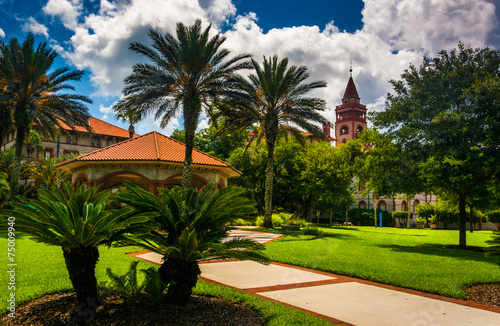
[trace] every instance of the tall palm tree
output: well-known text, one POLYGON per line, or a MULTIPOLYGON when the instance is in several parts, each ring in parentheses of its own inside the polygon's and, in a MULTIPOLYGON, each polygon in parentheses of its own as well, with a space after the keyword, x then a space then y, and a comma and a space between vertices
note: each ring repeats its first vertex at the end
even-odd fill
POLYGON ((77 94, 63 94, 59 92, 75 88, 67 82, 80 81, 84 72, 63 67, 50 70, 58 54, 51 49, 44 42, 35 47, 34 35, 29 33, 24 41, 20 45, 17 39, 11 39, 8 44, 0 43, 0 109, 4 112, 9 111, 12 117, 13 124, 16 131, 14 167, 10 183, 10 192, 9 199, 13 201, 19 180, 19 171, 21 155, 24 141, 28 137, 30 126, 36 128, 38 132, 45 136, 53 136, 58 129, 62 130, 61 125, 63 123, 69 126, 78 125, 88 127, 88 110, 84 104, 93 102, 88 98, 77 94))
POLYGON ((126 190, 122 190, 115 196, 116 200, 134 208, 139 212, 152 214, 154 223, 157 227, 150 232, 137 235, 124 243, 131 245, 137 245, 162 255, 164 262, 159 270, 163 282, 168 285, 166 298, 169 303, 185 306, 188 302, 200 271, 197 261, 210 257, 214 259, 229 258, 267 262, 268 258, 261 252, 265 247, 252 239, 233 239, 228 241, 225 225, 240 218, 248 218, 250 214, 255 214, 255 202, 242 196, 244 190, 233 188, 225 188, 215 191, 217 185, 213 183, 207 185, 199 192, 192 187, 183 193, 182 188, 159 189, 159 197, 133 184, 125 181, 126 190), (161 232, 155 230, 159 228, 161 232))
MULTIPOLYGON (((309 76, 306 66, 288 66, 288 58, 279 60, 277 55, 264 59, 262 66, 252 58, 252 63, 256 73, 249 76, 249 80, 243 88, 251 101, 240 101, 239 105, 227 106, 221 106, 222 115, 226 116, 224 128, 245 130, 250 126, 260 125, 258 139, 265 139, 268 150, 265 193, 265 215, 264 226, 272 228, 272 203, 274 148, 277 137, 287 125, 295 125, 318 136, 322 135, 322 129, 313 123, 330 124, 319 112, 325 110, 325 103, 323 99, 304 96, 309 92, 317 88, 326 87, 326 81, 316 81, 309 83, 303 83, 309 76)), ((302 132, 293 128, 287 128, 286 132, 296 137, 298 141, 303 141, 302 132)))
POLYGON ((62 247, 63 254, 68 272, 79 303, 94 309, 100 305, 97 289, 97 281, 95 275, 95 267, 99 257, 98 246, 111 243, 117 240, 121 240, 126 233, 139 231, 144 232, 145 224, 149 219, 145 214, 136 214, 131 207, 127 207, 112 211, 106 209, 105 207, 110 201, 110 193, 106 191, 99 191, 98 186, 89 187, 89 189, 83 183, 74 188, 68 182, 61 191, 55 184, 49 189, 42 188, 38 190, 39 196, 37 200, 24 198, 18 195, 19 202, 12 202, 14 209, 8 209, 0 211, 0 216, 4 217, 2 224, 5 224, 8 217, 15 217, 15 230, 30 235, 35 241, 62 247))
POLYGON ((202 31, 201 26, 201 20, 196 20, 193 26, 186 26, 178 21, 176 28, 176 37, 168 33, 162 35, 156 31, 151 29, 148 34, 152 41, 152 47, 147 46, 140 43, 131 43, 130 49, 145 56, 152 63, 142 63, 134 65, 132 73, 125 79, 124 98, 115 104, 114 108, 119 116, 127 116, 126 111, 132 109, 141 118, 150 113, 154 113, 162 128, 166 126, 172 117, 182 112, 186 137, 185 155, 182 184, 184 191, 188 189, 191 179, 192 153, 195 132, 201 110, 205 108, 210 117, 215 104, 221 99, 241 98, 240 86, 242 79, 236 72, 242 69, 248 69, 252 67, 248 59, 250 54, 242 54, 226 60, 230 52, 226 49, 220 48, 226 38, 218 34, 210 38, 209 34, 211 26, 202 31))

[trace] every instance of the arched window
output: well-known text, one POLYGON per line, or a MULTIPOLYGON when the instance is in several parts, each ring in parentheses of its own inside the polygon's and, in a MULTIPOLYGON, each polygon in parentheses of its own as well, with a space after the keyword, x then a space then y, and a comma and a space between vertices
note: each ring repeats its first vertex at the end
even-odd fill
POLYGON ((382 211, 386 211, 386 202, 382 200, 378 202, 377 208, 381 210, 382 211))
POLYGON ((413 209, 413 213, 415 214, 417 213, 416 209, 419 204, 419 200, 414 200, 413 209))
POLYGON ((401 210, 403 211, 407 211, 407 205, 406 201, 402 201, 401 206, 401 210))
POLYGON ((358 126, 357 129, 356 133, 357 131, 358 135, 361 131, 362 132, 363 129, 362 126, 358 126))
POLYGON ((343 143, 346 143, 346 139, 343 139, 343 143))
POLYGON ((347 134, 348 134, 348 128, 349 127, 346 126, 342 127, 341 132, 342 135, 347 134))
POLYGON ((360 209, 366 209, 366 202, 362 200, 362 201, 359 202, 358 207, 360 209))

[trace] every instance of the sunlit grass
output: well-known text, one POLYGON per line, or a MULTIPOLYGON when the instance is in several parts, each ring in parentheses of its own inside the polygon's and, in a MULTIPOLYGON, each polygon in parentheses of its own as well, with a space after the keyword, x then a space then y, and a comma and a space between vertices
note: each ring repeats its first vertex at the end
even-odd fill
MULTIPOLYGON (((365 227, 335 227, 320 229, 332 236, 313 240, 304 236, 288 236, 267 244, 267 254, 272 260, 364 279, 457 298, 465 298, 463 288, 473 284, 484 283, 500 283, 500 268, 497 263, 499 258, 485 258, 482 252, 477 252, 444 248, 442 247, 458 244, 458 230, 427 230, 365 227)), ((468 246, 486 247, 485 241, 491 237, 492 231, 477 231, 473 233, 467 233, 467 242, 468 246)))

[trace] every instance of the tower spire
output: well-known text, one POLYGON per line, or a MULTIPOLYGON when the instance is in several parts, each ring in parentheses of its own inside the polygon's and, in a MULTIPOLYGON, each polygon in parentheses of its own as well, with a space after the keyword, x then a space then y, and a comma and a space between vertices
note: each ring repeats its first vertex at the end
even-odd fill
POLYGON ((350 74, 350 78, 352 78, 352 59, 350 59, 350 69, 349 70, 350 74))

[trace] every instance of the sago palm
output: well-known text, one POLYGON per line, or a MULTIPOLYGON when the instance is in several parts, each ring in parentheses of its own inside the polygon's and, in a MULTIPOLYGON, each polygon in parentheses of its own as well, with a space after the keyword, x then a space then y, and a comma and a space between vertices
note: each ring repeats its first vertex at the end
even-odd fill
POLYGON ((161 231, 152 231, 130 239, 126 243, 140 246, 163 255, 164 262, 160 268, 162 279, 168 285, 167 296, 168 301, 177 305, 186 305, 197 281, 197 276, 201 273, 198 264, 198 260, 210 257, 219 259, 224 258, 232 258, 242 260, 269 261, 261 251, 265 248, 257 242, 249 239, 236 239, 228 240, 225 225, 239 218, 247 218, 256 211, 254 202, 242 196, 243 191, 235 188, 225 188, 215 191, 217 184, 209 184, 200 192, 192 188, 183 193, 180 187, 159 190, 159 197, 133 184, 126 182, 126 190, 118 192, 114 199, 133 207, 138 211, 153 214, 154 223, 159 227, 161 231))
POLYGON ((178 21, 176 28, 176 37, 168 33, 163 35, 156 31, 151 29, 148 34, 152 41, 152 47, 138 43, 131 43, 130 49, 146 57, 151 63, 141 63, 134 65, 133 71, 124 81, 126 85, 123 92, 125 97, 114 106, 118 116, 124 117, 128 116, 126 112, 132 110, 140 119, 149 113, 153 113, 163 129, 173 117, 182 112, 186 139, 185 155, 182 184, 185 192, 189 186, 191 179, 192 153, 195 132, 200 114, 204 108, 210 116, 215 103, 222 99, 226 100, 241 97, 240 84, 242 80, 240 76, 235 73, 240 70, 251 68, 248 54, 243 54, 227 59, 230 52, 226 49, 220 48, 226 38, 218 34, 210 38, 209 34, 211 26, 202 31, 201 26, 201 20, 196 20, 193 26, 186 26, 178 21))
MULTIPOLYGON (((326 87, 326 82, 322 81, 304 82, 309 76, 306 66, 288 66, 288 58, 280 60, 275 56, 268 58, 264 57, 262 65, 252 59, 255 73, 250 75, 249 79, 244 88, 246 93, 251 100, 241 102, 237 105, 229 106, 221 106, 222 115, 226 116, 224 129, 237 129, 244 130, 252 126, 259 126, 260 137, 265 139, 268 151, 266 174, 265 209, 265 218, 264 225, 271 228, 273 176, 274 148, 277 137, 284 125, 288 126, 293 125, 319 136, 322 132, 321 127, 315 124, 330 124, 320 113, 325 110, 325 100, 318 98, 304 96, 309 92, 318 88, 326 87)), ((290 127, 286 132, 298 137, 299 142, 301 139, 301 131, 290 127)))
POLYGON ((34 35, 30 33, 20 45, 17 39, 11 39, 8 44, 0 42, 0 108, 5 116, 7 110, 16 131, 15 146, 15 158, 13 171, 10 184, 10 200, 13 200, 19 179, 19 168, 23 144, 28 135, 31 125, 44 136, 53 136, 58 128, 62 130, 61 126, 62 122, 69 126, 78 125, 88 127, 88 111, 84 103, 91 103, 90 99, 84 96, 72 93, 68 94, 60 93, 67 90, 74 90, 73 86, 68 82, 79 81, 85 72, 77 70, 71 70, 67 67, 57 68, 50 71, 58 54, 45 43, 41 43, 35 47, 34 35))
POLYGON ((15 217, 15 230, 30 235, 34 241, 62 247, 64 257, 69 276, 79 302, 91 308, 96 308, 99 304, 95 267, 99 257, 98 246, 111 243, 121 239, 130 232, 145 232, 145 223, 150 219, 144 214, 137 214, 131 207, 127 207, 113 211, 107 210, 105 206, 110 202, 110 193, 106 191, 99 191, 97 186, 87 188, 82 184, 73 188, 69 183, 64 185, 64 191, 54 185, 49 189, 42 188, 38 190, 39 196, 38 200, 28 199, 18 196, 19 202, 12 202, 13 209, 3 210, 0 215, 4 217, 15 217))

